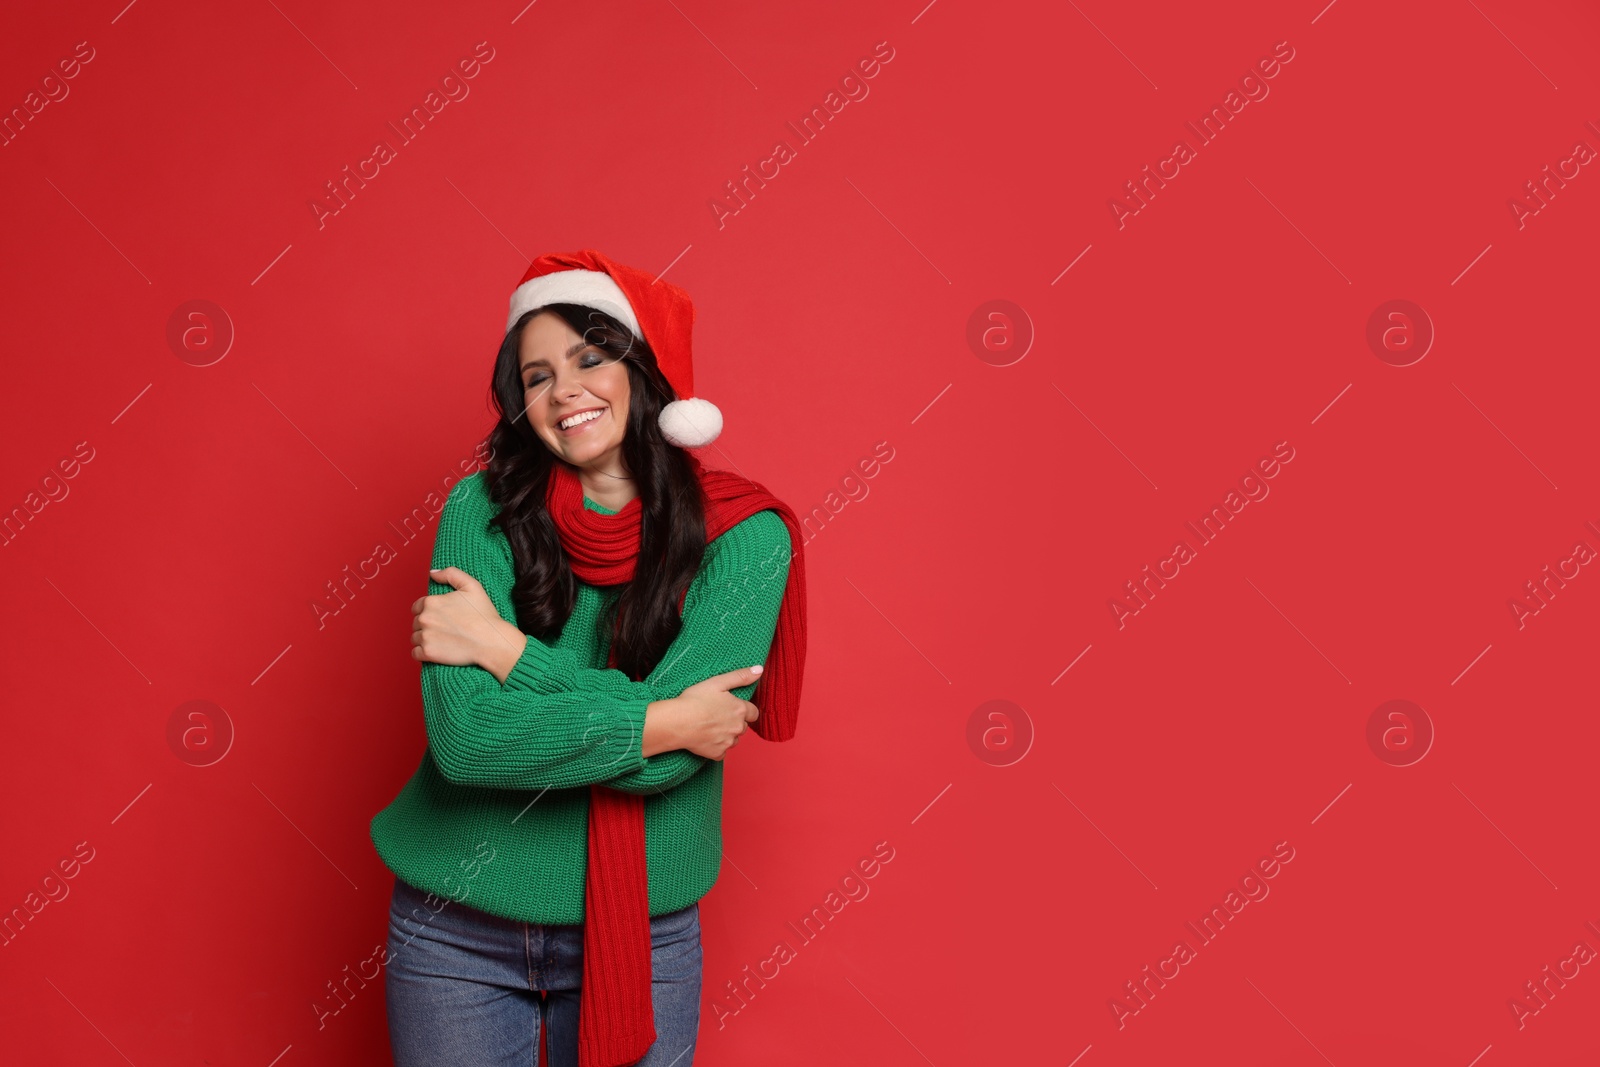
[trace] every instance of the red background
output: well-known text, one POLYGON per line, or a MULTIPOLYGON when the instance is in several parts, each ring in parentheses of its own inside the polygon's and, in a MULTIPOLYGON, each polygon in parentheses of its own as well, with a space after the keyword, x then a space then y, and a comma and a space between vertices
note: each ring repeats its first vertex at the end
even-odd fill
POLYGON ((1520 1027, 1507 1002, 1583 943, 1600 950, 1594 643, 1600 582, 1586 566, 1520 628, 1508 602, 1581 542, 1600 548, 1592 321, 1600 179, 1589 164, 1520 225, 1508 202, 1581 141, 1599 149, 1595 9, 1580 3, 1121 5, 646 2, 321 7, 296 0, 234 6, 112 2, 5 16, 0 106, 10 111, 85 39, 95 55, 0 153, 6 214, 4 511, 68 492, 8 532, 1 910, 19 908, 81 841, 94 856, 0 952, 2 1058, 38 1064, 376 1064, 389 1062, 381 978, 317 1029, 325 987, 383 943, 392 877, 371 849, 367 823, 414 771, 424 742, 408 605, 424 591, 433 531, 402 545, 391 526, 443 486, 490 427, 484 396, 511 289, 534 254, 590 247, 671 278, 697 300, 697 391, 723 408, 728 429, 703 458, 756 478, 799 510, 839 507, 806 547, 811 635, 799 737, 729 756, 723 875, 703 904, 705 967, 698 1063, 1593 1064, 1600 968, 1587 965, 1520 1027), (1283 440, 1295 451, 1269 489, 1120 629, 1107 604, 1283 440), (1284 40, 1294 51, 1269 88, 1120 229, 1107 204, 1284 40), (1217 939, 1120 1027, 1109 1004, 1281 841, 1295 853, 1217 939), (482 41, 495 53, 456 100, 321 227, 309 204, 482 41), (882 840, 895 852, 858 900, 719 1027, 727 989, 882 840), (1394 298, 1422 307, 1437 336, 1419 363, 1391 366, 1366 344, 1368 318, 1394 298), (1421 706, 1436 735, 1420 762, 1391 766, 1366 741, 1373 710, 1393 698, 1421 706), (1021 360, 981 358, 965 339, 976 308, 999 298, 1023 308, 1035 337, 1021 360), (167 739, 176 709, 211 700, 235 732, 222 761, 193 767, 167 739), (166 339, 173 312, 190 299, 217 304, 237 336, 208 367, 166 339), (811 145, 787 131, 882 41, 894 56, 811 145), (721 228, 708 202, 783 137, 798 155, 721 228), (382 540, 399 554, 321 627, 312 605, 382 540), (1022 709, 974 748, 968 726, 991 699, 1022 709), (69 481, 50 478, 80 441, 94 452, 69 481), (884 440, 894 453, 870 481, 850 477, 884 440))

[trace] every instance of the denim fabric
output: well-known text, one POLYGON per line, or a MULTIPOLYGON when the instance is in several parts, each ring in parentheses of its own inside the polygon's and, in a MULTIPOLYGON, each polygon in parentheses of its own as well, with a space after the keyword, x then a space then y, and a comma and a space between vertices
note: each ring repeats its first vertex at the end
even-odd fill
MULTIPOLYGON (((548 925, 507 919, 425 892, 396 877, 391 903, 385 978, 388 1022, 395 1067, 576 1067, 583 942, 583 925, 548 925), (549 1064, 539 1065, 540 1027, 545 1028, 549 1064)), ((650 919, 652 943, 652 996, 657 1039, 638 1063, 639 1067, 690 1067, 698 1029, 702 966, 698 903, 650 919)))

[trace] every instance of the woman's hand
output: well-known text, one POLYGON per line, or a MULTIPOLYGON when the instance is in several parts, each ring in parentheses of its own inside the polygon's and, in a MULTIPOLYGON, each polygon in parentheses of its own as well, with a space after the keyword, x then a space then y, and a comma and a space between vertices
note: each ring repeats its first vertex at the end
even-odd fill
POLYGON ((671 747, 687 749, 711 760, 721 761, 747 728, 747 723, 756 721, 759 711, 753 703, 734 696, 729 690, 754 683, 763 669, 759 665, 715 675, 686 689, 670 702, 674 707, 673 726, 678 744, 671 747))
POLYGON ((478 665, 495 672, 502 683, 524 648, 527 636, 502 619, 480 583, 460 568, 448 567, 428 572, 434 580, 452 586, 452 592, 424 596, 413 603, 412 655, 415 660, 452 665, 478 665))

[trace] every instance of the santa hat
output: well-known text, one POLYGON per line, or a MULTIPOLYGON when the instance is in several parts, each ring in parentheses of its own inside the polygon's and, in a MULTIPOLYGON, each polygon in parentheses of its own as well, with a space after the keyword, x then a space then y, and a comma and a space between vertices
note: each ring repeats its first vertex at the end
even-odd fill
POLYGON ((555 303, 570 303, 602 311, 623 323, 635 336, 644 340, 655 354, 661 370, 680 398, 665 405, 659 420, 663 436, 674 445, 686 448, 707 446, 720 434, 723 422, 720 410, 711 402, 694 396, 690 337, 696 311, 686 291, 639 270, 616 263, 596 250, 587 249, 572 253, 548 253, 534 259, 511 296, 507 332, 526 312, 555 303))

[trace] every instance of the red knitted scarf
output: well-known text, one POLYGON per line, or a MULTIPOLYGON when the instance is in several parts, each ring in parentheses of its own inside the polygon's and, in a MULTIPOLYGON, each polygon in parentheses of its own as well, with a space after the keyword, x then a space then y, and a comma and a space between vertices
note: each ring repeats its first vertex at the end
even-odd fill
MULTIPOLYGON (((651 996, 651 946, 643 797, 591 784, 585 900, 584 951, 579 1024, 579 1067, 613 1067, 638 1061, 656 1039, 651 996)), ((705 470, 691 454, 690 461, 702 492, 707 544, 758 510, 775 509, 789 530, 792 552, 774 638, 753 701, 760 713, 752 729, 768 742, 790 740, 796 725, 806 638, 802 531, 791 509, 759 484, 730 471, 705 470)), ((575 576, 594 586, 611 586, 632 580, 639 549, 642 503, 635 497, 614 516, 584 508, 581 482, 568 464, 556 462, 549 479, 546 502, 575 576)), ((616 665, 613 639, 608 667, 616 665)))

